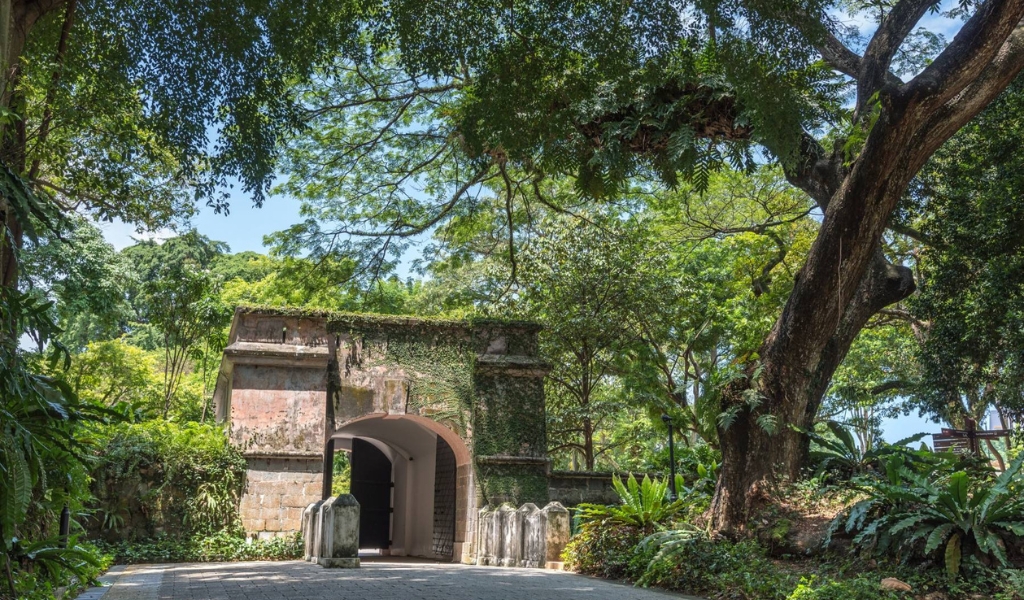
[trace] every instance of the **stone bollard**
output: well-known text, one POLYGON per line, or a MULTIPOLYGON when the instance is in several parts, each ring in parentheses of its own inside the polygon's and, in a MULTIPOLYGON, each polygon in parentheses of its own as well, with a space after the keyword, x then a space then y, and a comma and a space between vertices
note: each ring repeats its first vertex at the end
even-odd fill
POLYGON ((523 515, 522 547, 522 559, 518 565, 533 568, 544 568, 544 564, 547 560, 547 550, 545 546, 547 541, 548 529, 547 514, 541 511, 536 504, 527 504, 518 510, 522 510, 528 507, 530 511, 523 515))
POLYGON ((319 552, 317 563, 321 566, 331 568, 353 568, 361 566, 358 556, 359 538, 359 504, 351 494, 343 494, 324 501, 319 511, 320 516, 318 548, 319 552))
POLYGON ((527 503, 517 510, 507 504, 503 504, 494 511, 486 507, 479 511, 476 530, 476 565, 559 569, 564 568, 561 555, 570 537, 570 514, 559 502, 551 502, 541 510, 531 503, 527 503))
POLYGON ((319 510, 324 501, 322 500, 310 504, 304 510, 302 514, 301 527, 301 531, 304 544, 304 560, 312 562, 319 522, 319 510))
POLYGON ((503 567, 518 567, 522 556, 524 527, 523 520, 525 506, 517 510, 511 510, 502 513, 501 554, 499 565, 503 567))
POLYGON ((494 517, 496 513, 486 506, 478 511, 476 549, 477 554, 476 559, 476 564, 481 566, 490 564, 490 560, 494 558, 494 549, 489 546, 489 541, 492 537, 492 530, 494 526, 494 517))
POLYGON ((542 558, 544 554, 544 527, 543 516, 537 506, 532 503, 527 503, 517 511, 521 528, 521 550, 519 563, 514 566, 538 568, 542 566, 542 558))
POLYGON ((504 502, 491 516, 493 523, 489 533, 489 538, 487 542, 489 549, 488 557, 490 566, 502 566, 504 558, 504 543, 505 533, 508 528, 508 525, 515 513, 515 508, 504 502))
POLYGON ((545 561, 543 567, 549 569, 562 569, 564 565, 562 558, 562 554, 570 538, 570 515, 567 509, 558 502, 551 502, 539 512, 545 514, 545 561))

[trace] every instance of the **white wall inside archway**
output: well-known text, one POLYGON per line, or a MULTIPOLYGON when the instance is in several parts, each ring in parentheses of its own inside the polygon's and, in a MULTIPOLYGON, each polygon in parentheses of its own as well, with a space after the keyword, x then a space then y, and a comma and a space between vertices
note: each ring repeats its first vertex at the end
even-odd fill
POLYGON ((335 450, 351 450, 353 438, 357 437, 373 443, 392 460, 394 489, 393 494, 392 539, 391 555, 437 558, 433 553, 433 527, 435 463, 438 434, 410 417, 381 415, 362 419, 346 424, 334 433, 335 450))

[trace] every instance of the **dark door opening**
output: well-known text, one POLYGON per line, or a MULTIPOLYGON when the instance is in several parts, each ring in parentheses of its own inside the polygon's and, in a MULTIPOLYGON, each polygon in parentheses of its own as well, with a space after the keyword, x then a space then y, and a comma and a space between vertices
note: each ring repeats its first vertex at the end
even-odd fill
POLYGON ((432 549, 436 558, 446 558, 452 561, 456 522, 456 491, 457 467, 454 453, 452 449, 444 439, 438 435, 435 460, 433 532, 432 549))
POLYGON ((364 549, 388 549, 392 543, 390 535, 392 506, 392 464, 388 457, 370 442, 353 437, 351 459, 351 485, 350 492, 360 504, 360 519, 359 548, 364 549))

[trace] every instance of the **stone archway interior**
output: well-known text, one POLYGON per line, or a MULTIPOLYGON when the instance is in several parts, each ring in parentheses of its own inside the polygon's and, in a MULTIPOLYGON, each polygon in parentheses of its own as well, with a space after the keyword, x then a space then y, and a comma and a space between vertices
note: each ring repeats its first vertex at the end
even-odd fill
MULTIPOLYGON (((469 508, 468 489, 460 489, 457 475, 459 467, 469 463, 469 453, 457 438, 451 440, 435 431, 437 425, 420 418, 404 415, 373 415, 342 426, 333 435, 335 451, 352 451, 355 445, 370 443, 391 461, 393 487, 391 501, 393 507, 389 554, 401 556, 415 556, 450 561, 460 559, 462 538, 458 534, 457 523, 466 520, 458 517, 469 508)), ((375 506, 363 508, 376 513, 388 507, 375 506)), ((358 457, 353 456, 353 478, 358 457)))

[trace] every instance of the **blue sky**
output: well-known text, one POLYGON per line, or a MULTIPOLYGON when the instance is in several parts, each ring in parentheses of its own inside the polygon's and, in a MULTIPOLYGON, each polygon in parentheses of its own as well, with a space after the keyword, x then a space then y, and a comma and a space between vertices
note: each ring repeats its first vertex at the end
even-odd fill
MULTIPOLYGON (((299 200, 285 196, 274 196, 268 199, 261 208, 254 208, 250 199, 236 186, 231 194, 230 215, 216 214, 209 207, 203 207, 190 224, 197 230, 212 239, 228 243, 232 252, 251 251, 266 252, 263 242, 264 236, 284 229, 301 221, 299 200)), ((885 422, 883 428, 884 438, 888 441, 894 441, 921 432, 937 432, 939 426, 914 414, 885 422)), ((175 235, 170 230, 140 235, 136 233, 132 227, 120 222, 99 223, 107 240, 119 249, 134 243, 133 239, 151 237, 161 238, 175 235)), ((960 21, 948 19, 938 14, 927 14, 919 24, 932 32, 941 33, 950 41, 961 25, 960 21)), ((870 35, 874 25, 867 19, 851 18, 844 14, 835 14, 845 24, 857 27, 863 36, 870 35)), ((414 247, 403 262, 408 265, 418 252, 414 247)), ((955 0, 945 0, 941 5, 943 12, 955 4, 955 0)))

